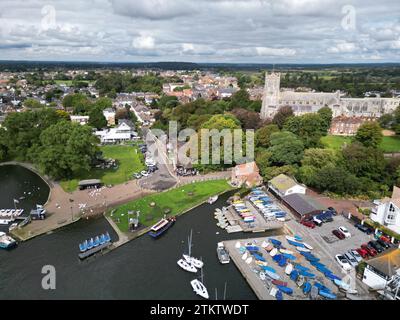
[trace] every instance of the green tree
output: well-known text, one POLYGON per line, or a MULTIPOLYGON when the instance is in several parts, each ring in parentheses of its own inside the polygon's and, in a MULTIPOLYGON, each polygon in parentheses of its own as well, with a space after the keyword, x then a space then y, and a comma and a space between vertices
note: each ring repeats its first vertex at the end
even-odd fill
POLYGON ((94 107, 93 109, 92 107, 89 113, 89 119, 88 124, 93 127, 99 129, 101 129, 107 126, 107 121, 104 115, 103 114, 103 109, 100 107, 94 107))
POLYGON ((326 106, 318 110, 318 113, 323 120, 324 122, 324 128, 326 132, 328 131, 331 125, 333 114, 332 110, 328 107, 326 106))
POLYGON ((37 165, 47 174, 56 179, 72 178, 75 175, 89 170, 91 162, 99 150, 97 146, 98 140, 93 134, 90 126, 82 126, 78 124, 64 121, 62 121, 47 128, 40 134, 39 143, 35 145, 32 151, 32 157, 37 165))
POLYGON ((305 148, 316 147, 320 144, 320 140, 322 136, 326 135, 326 127, 325 120, 318 114, 305 114, 301 116, 293 117, 289 118, 284 125, 284 129, 293 133, 300 137, 304 143, 305 148))
POLYGON ((270 139, 272 134, 276 132, 279 132, 279 128, 277 125, 273 124, 269 124, 269 125, 264 126, 256 131, 255 139, 256 145, 257 147, 261 147, 268 148, 270 145, 270 139))
POLYGON ((284 131, 280 132, 272 133, 270 140, 270 145, 272 146, 267 149, 271 152, 271 160, 273 164, 278 165, 289 165, 298 164, 303 157, 304 149, 304 144, 297 136, 290 132, 284 131))
POLYGON ((289 106, 284 106, 280 108, 273 118, 272 122, 277 125, 280 129, 282 129, 287 119, 294 116, 294 114, 293 109, 289 106))
POLYGON ((43 108, 44 106, 38 100, 31 98, 27 98, 23 103, 24 106, 31 109, 43 108))
POLYGON ((376 148, 379 146, 382 141, 383 136, 382 133, 382 129, 377 122, 373 121, 375 122, 366 122, 360 126, 354 138, 354 140, 359 142, 365 146, 365 147, 369 147, 376 148))
POLYGON ((339 158, 338 154, 335 150, 331 149, 310 148, 310 149, 305 150, 304 155, 304 156, 301 162, 303 167, 304 166, 309 166, 320 169, 321 168, 328 165, 334 165, 338 163, 339 162, 339 158))

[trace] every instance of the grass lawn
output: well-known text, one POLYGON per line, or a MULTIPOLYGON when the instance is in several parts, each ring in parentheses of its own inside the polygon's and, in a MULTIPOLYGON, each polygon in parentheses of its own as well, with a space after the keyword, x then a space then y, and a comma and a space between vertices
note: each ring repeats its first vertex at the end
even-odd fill
MULTIPOLYGON (((329 136, 322 137, 321 140, 322 144, 326 147, 338 150, 339 149, 346 143, 351 143, 352 138, 350 137, 338 136, 327 135, 329 136)), ((400 137, 396 136, 385 136, 382 141, 380 145, 384 152, 400 152, 400 137)))
POLYGON ((99 169, 93 169, 89 172, 85 172, 74 179, 63 181, 60 183, 64 190, 68 192, 76 190, 80 180, 89 179, 100 179, 106 185, 112 184, 113 185, 120 184, 129 180, 133 173, 146 169, 145 168, 142 154, 137 147, 128 145, 108 145, 100 147, 105 158, 112 158, 118 160, 118 168, 116 169, 103 170, 99 169))
POLYGON ((227 182, 226 180, 210 180, 212 181, 198 182, 160 193, 147 196, 128 203, 119 207, 113 211, 113 219, 122 232, 128 232, 128 211, 140 211, 139 219, 141 224, 146 226, 150 226, 154 224, 168 212, 168 215, 177 215, 195 206, 200 204, 206 200, 211 196, 233 189, 227 182), (149 204, 155 203, 153 207, 149 204))

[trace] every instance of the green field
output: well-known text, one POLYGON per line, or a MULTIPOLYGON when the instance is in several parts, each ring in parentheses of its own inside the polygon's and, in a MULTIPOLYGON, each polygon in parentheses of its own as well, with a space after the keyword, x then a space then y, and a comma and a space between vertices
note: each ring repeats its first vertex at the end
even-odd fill
POLYGON ((142 153, 135 146, 123 145, 111 145, 107 146, 103 146, 100 148, 103 153, 104 158, 109 158, 116 159, 118 163, 118 168, 116 169, 103 170, 99 169, 93 169, 89 172, 86 172, 71 180, 61 181, 61 185, 64 190, 68 192, 71 192, 77 189, 80 180, 89 179, 100 179, 106 185, 113 185, 120 184, 129 180, 133 173, 138 172, 145 169, 145 167, 142 153))
MULTIPOLYGON (((346 143, 351 143, 352 139, 351 137, 337 136, 327 135, 329 136, 322 137, 321 140, 322 143, 325 147, 334 149, 338 150, 339 149, 346 143)), ((382 141, 380 145, 383 151, 388 153, 395 152, 400 152, 400 137, 396 136, 385 136, 382 141)))
POLYGON ((182 187, 151 195, 136 200, 123 205, 114 210, 112 214, 112 218, 117 224, 121 231, 126 232, 128 231, 128 211, 140 211, 139 219, 141 224, 146 226, 150 226, 154 224, 166 214, 171 215, 178 215, 187 210, 195 206, 200 204, 206 200, 211 196, 233 189, 227 182, 226 180, 210 180, 212 181, 198 182, 186 185, 182 187))

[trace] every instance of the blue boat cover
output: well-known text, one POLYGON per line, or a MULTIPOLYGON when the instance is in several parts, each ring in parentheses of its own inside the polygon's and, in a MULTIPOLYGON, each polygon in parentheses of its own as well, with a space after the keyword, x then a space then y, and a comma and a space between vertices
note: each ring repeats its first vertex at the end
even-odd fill
POLYGON ((278 290, 278 292, 277 292, 275 297, 276 297, 277 300, 283 300, 283 296, 282 291, 278 290))
POLYGON ((312 286, 309 282, 305 282, 303 289, 303 293, 306 294, 308 294, 311 290, 312 286))
POLYGON ((319 290, 319 295, 320 295, 328 299, 336 299, 336 295, 332 293, 329 291, 330 292, 323 290, 319 290))
POLYGON ((297 264, 293 267, 297 270, 302 271, 308 271, 311 270, 307 267, 305 267, 299 264, 297 264))
POLYGON ((299 271, 300 275, 311 278, 315 278, 315 274, 305 271, 300 271, 300 273, 299 271))
POLYGON ((289 295, 293 294, 293 290, 290 288, 285 286, 277 285, 275 286, 281 291, 289 295))
POLYGON ((294 281, 296 281, 298 277, 298 271, 294 270, 290 273, 290 279, 294 281))
POLYGON ((276 273, 276 270, 273 268, 269 266, 261 266, 262 269, 268 271, 275 273, 276 273))
POLYGON ((295 256, 291 254, 283 253, 283 256, 288 259, 291 260, 296 260, 296 257, 295 256))
POLYGON ((303 243, 301 243, 290 240, 287 239, 288 243, 294 246, 301 247, 305 247, 303 243))
POLYGON ((253 257, 254 256, 256 260, 262 261, 266 261, 264 257, 260 256, 259 254, 253 253, 253 257))
POLYGON ((282 242, 273 238, 269 238, 269 241, 274 245, 280 246, 282 243, 282 242))

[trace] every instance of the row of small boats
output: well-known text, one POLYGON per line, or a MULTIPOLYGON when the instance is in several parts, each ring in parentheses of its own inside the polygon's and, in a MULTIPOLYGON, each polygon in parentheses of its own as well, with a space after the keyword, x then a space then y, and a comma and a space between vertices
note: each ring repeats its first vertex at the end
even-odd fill
POLYGON ((229 225, 228 221, 225 215, 226 209, 227 208, 223 207, 222 210, 218 208, 216 209, 214 213, 214 218, 218 221, 216 225, 222 229, 226 229, 229 225))
POLYGON ((97 247, 106 243, 107 243, 111 242, 111 238, 108 232, 104 233, 106 234, 102 234, 93 238, 91 238, 79 244, 79 248, 82 253, 97 247))

